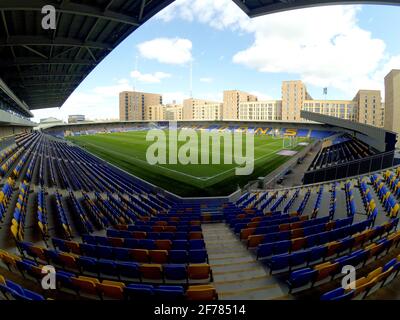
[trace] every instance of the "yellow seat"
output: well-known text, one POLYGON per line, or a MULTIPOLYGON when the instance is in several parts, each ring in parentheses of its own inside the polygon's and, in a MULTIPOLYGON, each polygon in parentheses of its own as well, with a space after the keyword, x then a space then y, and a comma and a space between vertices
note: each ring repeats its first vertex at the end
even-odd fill
POLYGON ((209 264, 189 264, 188 269, 188 277, 189 279, 198 280, 203 280, 210 279, 211 275, 211 269, 209 264))
POLYGON ((124 292, 125 284, 121 282, 111 281, 105 280, 101 283, 97 284, 97 287, 100 293, 104 296, 114 299, 119 300, 123 300, 124 298, 124 292))
POLYGON ((189 286, 189 287, 186 292, 187 298, 189 300, 198 300, 203 301, 214 300, 218 299, 218 297, 216 291, 214 287, 210 285, 200 285, 196 286, 189 286))
POLYGON ((72 285, 76 287, 78 290, 89 294, 96 295, 98 294, 97 289, 97 285, 100 284, 99 280, 95 278, 85 277, 81 276, 77 278, 75 277, 71 278, 72 285))

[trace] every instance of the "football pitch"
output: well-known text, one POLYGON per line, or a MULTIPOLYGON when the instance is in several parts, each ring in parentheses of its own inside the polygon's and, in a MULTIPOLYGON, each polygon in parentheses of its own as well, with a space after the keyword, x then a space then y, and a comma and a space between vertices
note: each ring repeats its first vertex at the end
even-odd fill
MULTIPOLYGON (((228 195, 244 185, 249 181, 268 174, 290 159, 290 156, 276 154, 283 149, 284 138, 288 144, 288 138, 275 137, 264 135, 254 135, 254 171, 249 175, 237 175, 235 170, 238 166, 234 160, 232 164, 223 164, 224 146, 222 137, 220 147, 222 164, 212 164, 211 143, 209 147, 209 164, 202 164, 201 157, 202 150, 199 137, 199 164, 160 164, 150 165, 146 159, 146 152, 155 141, 146 141, 147 131, 130 131, 130 132, 75 136, 67 139, 112 164, 126 171, 151 183, 181 196, 217 196, 228 195)), ((286 146, 284 150, 300 151, 304 146, 298 145, 293 148, 286 146)), ((243 135, 242 154, 246 157, 246 142, 245 135, 243 135)), ((308 138, 299 138, 298 142, 308 141, 308 138)), ((187 142, 178 142, 179 148, 187 142)), ((166 132, 167 142, 170 142, 166 132)), ((169 154, 167 144, 167 159, 169 154)))

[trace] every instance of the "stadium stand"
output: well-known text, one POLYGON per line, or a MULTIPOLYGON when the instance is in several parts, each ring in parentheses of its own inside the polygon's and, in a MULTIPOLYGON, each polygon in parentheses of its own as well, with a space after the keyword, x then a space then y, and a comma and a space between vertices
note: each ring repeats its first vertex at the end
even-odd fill
MULTIPOLYGON (((57 293, 93 299, 133 299, 147 297, 167 299, 223 299, 256 289, 249 288, 226 291, 234 280, 220 280, 232 273, 229 262, 226 271, 217 260, 226 258, 216 255, 212 238, 207 232, 208 222, 225 220, 228 231, 237 236, 233 250, 247 249, 255 264, 265 271, 265 276, 256 279, 268 279, 268 273, 286 282, 287 292, 295 297, 317 289, 314 298, 329 299, 365 298, 376 291, 375 287, 390 284, 385 280, 397 276, 397 261, 386 262, 384 258, 396 251, 400 236, 397 230, 400 167, 367 175, 331 182, 293 188, 245 192, 234 202, 192 200, 191 205, 155 192, 124 173, 77 147, 43 133, 18 134, 14 144, 1 152, 1 162, 3 170, 0 206, 1 220, 10 219, 9 228, 2 228, 1 232, 11 234, 15 242, 7 244, 9 248, 17 247, 19 254, 3 249, 0 256, 3 266, 15 276, 40 282, 43 275, 40 271, 43 266, 50 264, 55 267, 58 281, 57 293), (325 291, 323 283, 340 278, 342 265, 351 264, 363 271, 374 260, 383 262, 376 272, 357 279, 357 285, 363 284, 362 288, 352 290, 332 289, 325 291)), ((1 291, 5 299, 40 300, 51 298, 50 294, 23 288, 24 280, 19 284, 6 280, 6 275, 1 280, 1 291)), ((341 136, 332 143, 338 145, 351 141, 341 136)))
POLYGON ((354 138, 349 137, 348 135, 346 135, 335 138, 331 145, 323 148, 320 151, 314 159, 310 166, 308 170, 315 170, 332 166, 344 163, 355 160, 361 159, 365 157, 371 156, 375 154, 374 150, 373 150, 364 143, 354 138))

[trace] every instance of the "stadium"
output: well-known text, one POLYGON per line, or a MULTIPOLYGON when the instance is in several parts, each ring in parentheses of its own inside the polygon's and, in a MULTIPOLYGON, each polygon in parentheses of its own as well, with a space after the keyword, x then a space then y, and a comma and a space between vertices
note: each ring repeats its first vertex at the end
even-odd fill
MULTIPOLYGON (((219 144, 202 146, 191 164, 173 163, 149 164, 145 155, 151 144, 147 138, 150 131, 166 135, 166 144, 178 139, 171 134, 169 121, 113 121, 54 124, 33 131, 32 110, 59 107, 95 67, 120 43, 137 28, 174 1, 97 0, 76 2, 71 0, 64 3, 54 2, 54 7, 64 19, 59 19, 59 37, 37 28, 19 30, 20 19, 41 22, 42 1, 0 1, 3 23, 1 28, 0 66, 0 300, 151 300, 174 301, 201 300, 318 300, 399 299, 395 290, 400 269, 400 233, 397 229, 400 193, 400 159, 396 149, 397 133, 386 129, 307 111, 301 111, 302 121, 177 121, 175 134, 215 134, 219 144), (248 134, 254 136, 254 155, 247 163, 254 169, 250 175, 233 174, 250 151, 245 140, 239 140, 241 162, 218 163, 213 157, 217 149, 235 160, 228 138, 236 133, 244 137, 248 134), (351 266, 357 274, 347 287, 343 287, 343 268, 351 266), (39 56, 49 50, 53 51, 48 57, 39 56)), ((308 6, 333 4, 337 1, 248 1, 233 1, 251 17, 308 6)), ((184 146, 185 138, 175 145, 179 152, 184 146)), ((394 1, 377 1, 373 3, 398 4, 394 1)), ((171 151, 164 155, 170 159, 171 151)))

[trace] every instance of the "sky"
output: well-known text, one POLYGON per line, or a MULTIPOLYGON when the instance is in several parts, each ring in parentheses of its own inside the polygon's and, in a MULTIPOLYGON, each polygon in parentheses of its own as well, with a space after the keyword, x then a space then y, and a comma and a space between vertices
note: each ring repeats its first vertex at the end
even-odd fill
POLYGON ((222 102, 223 90, 238 89, 258 95, 259 99, 281 99, 281 81, 286 80, 301 80, 305 82, 309 92, 314 99, 323 99, 323 87, 328 87, 327 99, 352 99, 359 89, 378 89, 384 91, 384 77, 391 69, 400 68, 400 6, 350 5, 336 5, 289 11, 251 19, 230 0, 177 0, 135 31, 100 63, 69 98, 60 109, 33 110, 35 122, 43 118, 52 117, 67 120, 69 114, 83 114, 90 120, 118 119, 118 93, 125 90, 133 90, 163 94, 164 103, 179 102, 190 96, 191 89, 195 98, 208 99, 222 102), (192 65, 192 88, 190 73, 192 65))

